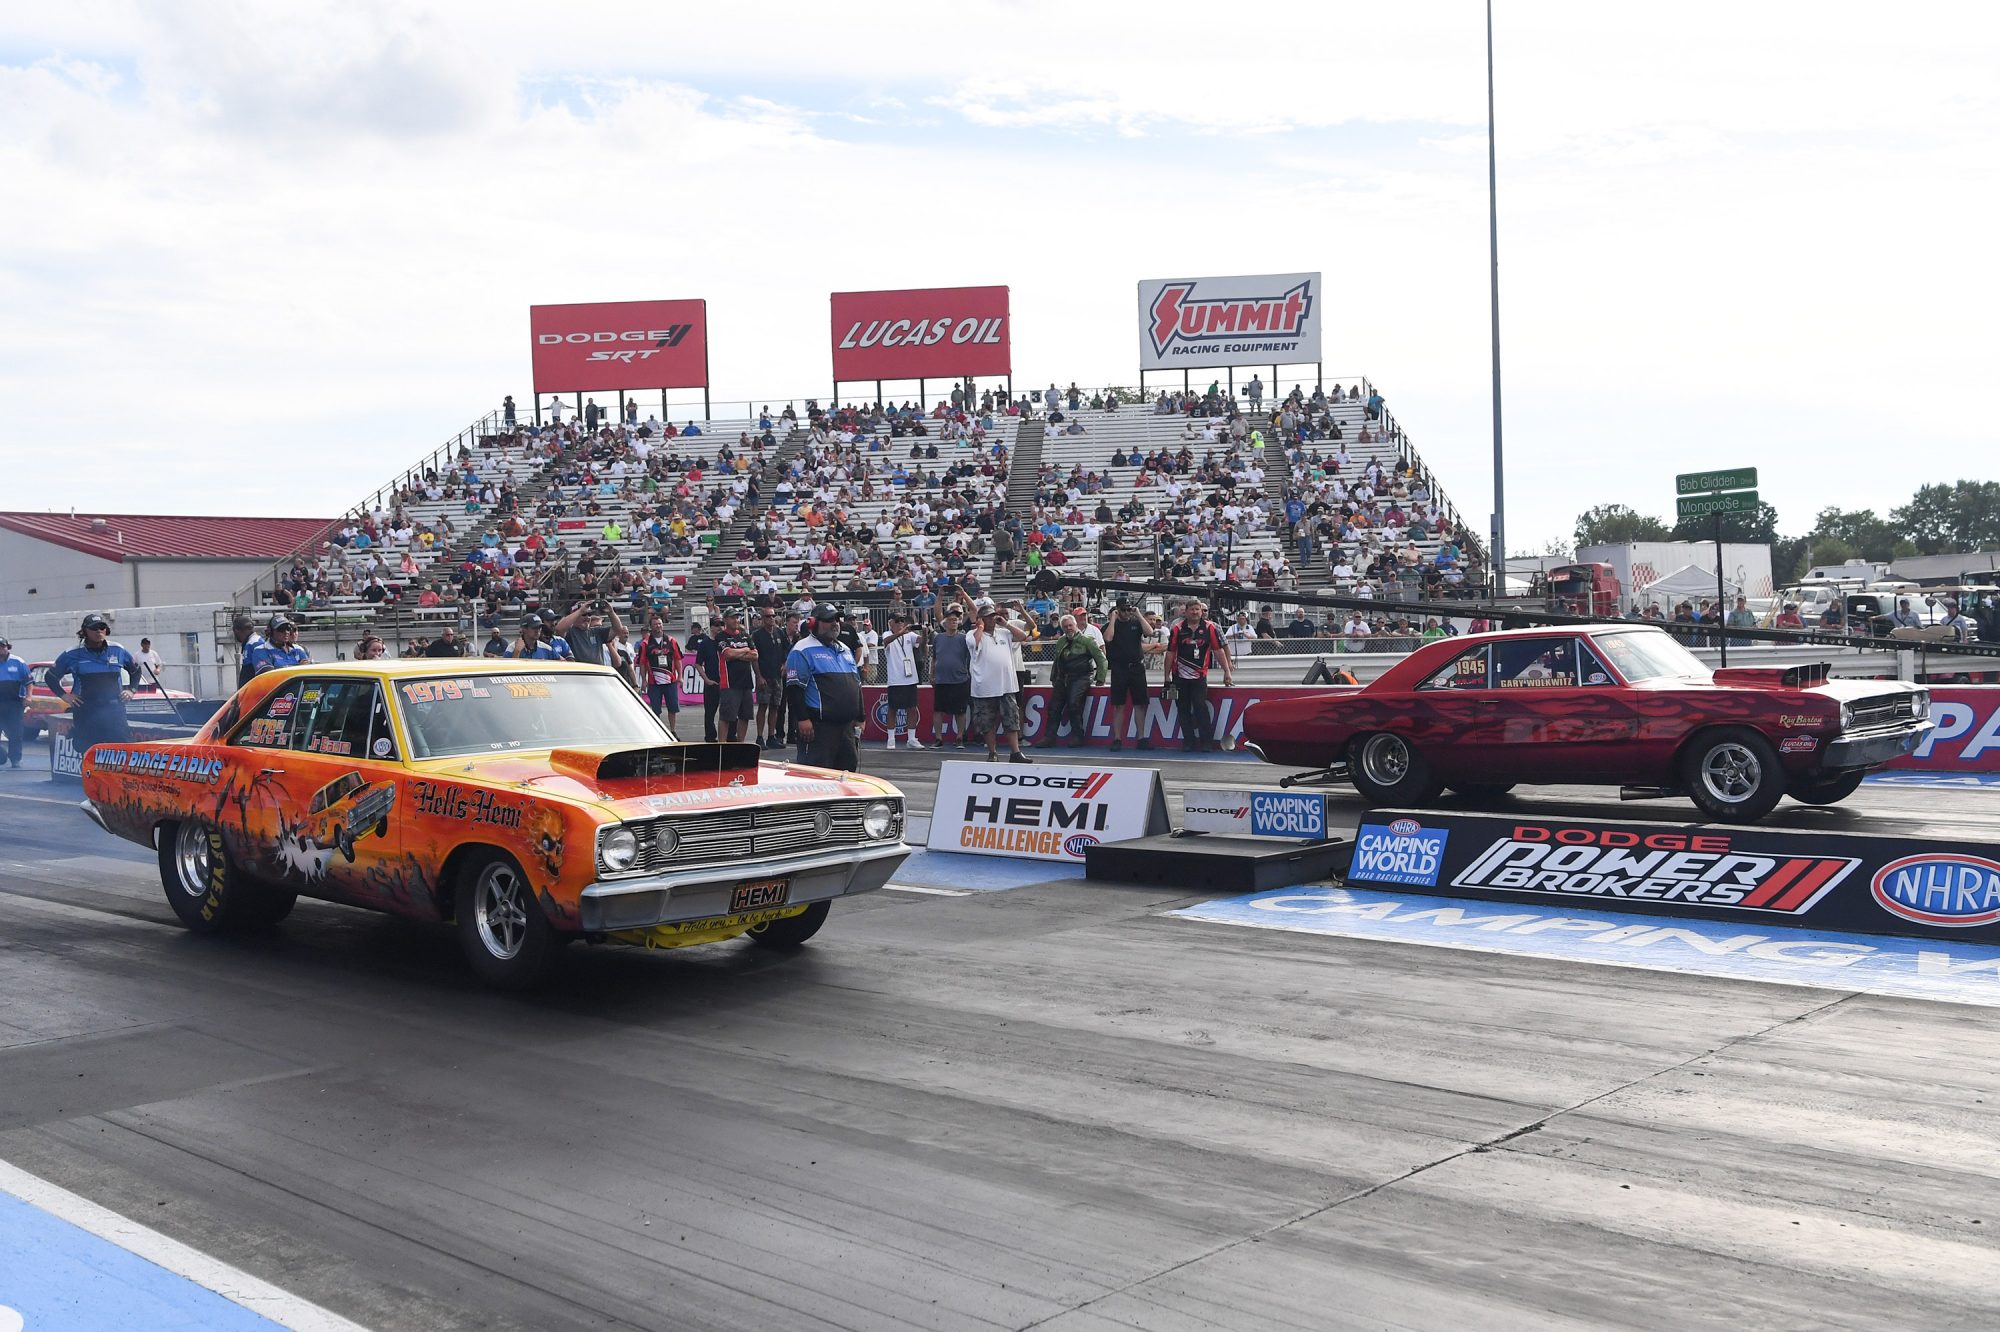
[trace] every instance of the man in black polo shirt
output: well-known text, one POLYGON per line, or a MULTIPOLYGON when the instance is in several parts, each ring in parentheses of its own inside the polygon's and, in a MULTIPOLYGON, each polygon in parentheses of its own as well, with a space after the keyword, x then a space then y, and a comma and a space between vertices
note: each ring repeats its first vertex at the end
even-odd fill
POLYGON ((692 622, 686 650, 695 658, 703 684, 704 735, 707 742, 714 743, 717 739, 717 716, 721 701, 723 670, 716 641, 700 622, 692 622))
POLYGON ((1108 660, 1110 685, 1109 704, 1112 713, 1111 750, 1122 750, 1128 718, 1136 705, 1138 748, 1148 750, 1154 747, 1145 735, 1148 696, 1145 659, 1148 652, 1157 650, 1157 646, 1148 642, 1148 631, 1136 605, 1124 598, 1119 598, 1105 634, 1105 653, 1108 660))

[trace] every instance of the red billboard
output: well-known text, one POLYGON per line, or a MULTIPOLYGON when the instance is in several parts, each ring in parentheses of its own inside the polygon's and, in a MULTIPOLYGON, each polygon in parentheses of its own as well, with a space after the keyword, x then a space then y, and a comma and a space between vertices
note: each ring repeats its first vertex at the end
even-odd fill
POLYGON ((534 386, 536 394, 705 387, 708 381, 706 307, 704 299, 545 305, 530 307, 534 386))
POLYGON ((835 381, 946 379, 980 375, 1011 376, 1009 290, 1004 286, 838 293, 832 294, 832 355, 835 381))

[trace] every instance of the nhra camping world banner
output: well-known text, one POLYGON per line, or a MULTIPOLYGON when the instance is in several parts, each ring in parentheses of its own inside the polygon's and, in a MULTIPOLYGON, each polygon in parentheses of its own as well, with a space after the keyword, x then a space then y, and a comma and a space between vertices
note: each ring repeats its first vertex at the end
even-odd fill
POLYGON ((706 304, 702 299, 532 306, 530 310, 534 385, 536 394, 706 387, 708 383, 706 304))
POLYGON ((1141 370, 1308 363, 1321 361, 1321 276, 1318 272, 1285 274, 1145 280, 1138 284, 1141 370))
POLYGON ((1011 376, 1009 287, 992 286, 837 293, 831 295, 831 336, 834 378, 838 382, 875 380, 948 379, 980 375, 1011 376))

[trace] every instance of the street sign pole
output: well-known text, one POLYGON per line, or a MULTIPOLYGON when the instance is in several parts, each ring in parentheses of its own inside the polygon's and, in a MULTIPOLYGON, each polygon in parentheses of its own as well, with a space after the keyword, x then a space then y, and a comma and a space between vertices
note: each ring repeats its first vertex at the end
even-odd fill
POLYGON ((1717 602, 1718 614, 1722 616, 1724 632, 1720 638, 1720 664, 1726 669, 1728 665, 1728 637, 1726 632, 1728 616, 1724 608, 1726 597, 1723 568, 1723 515, 1718 511, 1714 517, 1714 533, 1717 567, 1716 571, 1718 595, 1717 602))

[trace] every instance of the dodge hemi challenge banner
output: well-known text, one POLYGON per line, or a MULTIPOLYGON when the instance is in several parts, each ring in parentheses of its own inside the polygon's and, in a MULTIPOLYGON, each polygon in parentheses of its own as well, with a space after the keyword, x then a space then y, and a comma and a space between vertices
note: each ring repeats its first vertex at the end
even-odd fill
POLYGON ((530 311, 534 385, 536 394, 703 387, 708 383, 706 305, 703 299, 533 306, 530 311))
POLYGON ((1345 883, 1416 889, 1489 901, 1687 916, 1739 922, 1750 930, 1776 924, 1818 929, 2000 943, 2000 847, 1970 846, 1932 840, 1724 826, 1626 823, 1544 817, 1372 810, 1359 826, 1345 883))
POLYGON ((1178 278, 1141 281, 1138 287, 1141 368, 1146 370, 1218 366, 1295 364, 1321 361, 1321 275, 1316 272, 1251 276, 1178 278))
POLYGON ((1003 286, 836 293, 831 296, 831 337, 835 381, 945 379, 982 375, 1011 376, 1009 289, 1003 286))
POLYGON ((947 761, 940 770, 928 842, 928 849, 1082 863, 1089 846, 1125 841, 1170 830, 1159 772, 1154 769, 947 761))

